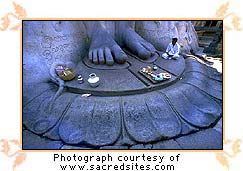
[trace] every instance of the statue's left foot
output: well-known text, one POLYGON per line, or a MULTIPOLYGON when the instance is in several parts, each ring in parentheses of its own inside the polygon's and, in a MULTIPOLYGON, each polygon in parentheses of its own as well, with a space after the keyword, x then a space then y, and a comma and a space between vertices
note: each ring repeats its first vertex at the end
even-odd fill
POLYGON ((155 55, 156 51, 156 50, 153 45, 148 42, 145 40, 140 36, 133 30, 131 28, 127 28, 122 34, 122 42, 126 48, 130 49, 129 50, 140 58, 145 60, 155 55))

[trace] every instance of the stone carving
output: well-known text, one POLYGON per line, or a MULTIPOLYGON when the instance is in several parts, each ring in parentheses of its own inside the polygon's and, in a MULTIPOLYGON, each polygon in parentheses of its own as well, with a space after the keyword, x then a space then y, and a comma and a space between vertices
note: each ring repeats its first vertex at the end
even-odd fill
POLYGON ((198 44, 198 40, 197 35, 195 31, 191 22, 192 21, 155 21, 157 22, 151 21, 139 21, 137 22, 136 23, 136 31, 145 39, 154 45, 154 47, 158 50, 165 51, 165 50, 167 46, 171 41, 172 37, 176 37, 178 38, 178 42, 183 46, 181 50, 183 52, 189 53, 192 48, 195 52, 199 50, 198 44))
POLYGON ((182 46, 182 50, 185 52, 190 52, 192 50, 196 52, 199 49, 197 41, 198 40, 197 35, 195 31, 191 22, 189 21, 185 21, 183 22, 179 22, 175 25, 177 25, 179 40, 179 42, 182 46))
POLYGON ((71 54, 69 53, 74 53, 79 54, 77 52, 79 48, 79 44, 81 39, 82 41, 82 37, 80 32, 73 34, 68 34, 53 36, 49 36, 47 35, 43 36, 42 40, 41 41, 41 48, 43 49, 42 54, 45 59, 46 59, 48 64, 50 65, 54 62, 60 61, 64 59, 67 61, 71 60, 68 56, 71 54), (76 40, 75 42, 75 39, 79 39, 80 40, 76 40))
POLYGON ((88 56, 89 56, 89 60, 96 64, 102 64, 106 63, 108 65, 112 65, 116 62, 121 64, 126 62, 127 56, 121 48, 122 47, 126 47, 135 54, 142 59, 146 59, 150 57, 155 54, 155 49, 152 44, 151 44, 146 41, 141 37, 132 29, 132 25, 134 25, 134 22, 126 21, 114 21, 115 29, 115 38, 109 33, 108 28, 98 21, 94 22, 95 21, 87 21, 83 23, 85 23, 89 36, 91 40, 91 43, 88 56))
MULTIPOLYGON (((193 58, 185 58, 181 57, 176 60, 166 60, 157 56, 157 51, 164 51, 171 41, 171 37, 177 36, 187 53, 191 49, 198 49, 197 37, 190 21, 65 21, 29 21, 24 23, 23 52, 24 73, 23 92, 23 123, 26 129, 51 141, 57 141, 66 146, 73 145, 88 148, 104 148, 114 146, 135 146, 139 144, 146 144, 155 143, 169 139, 169 141, 180 140, 180 145, 188 142, 182 137, 200 130, 213 127, 222 115, 222 75, 214 69, 199 63, 193 58), (155 84, 151 82, 138 73, 139 68, 156 65, 161 72, 168 72, 172 76, 169 80, 155 84), (77 73, 83 75, 84 83, 80 84, 75 80, 65 82, 56 76, 54 69, 58 64, 74 68, 77 73), (90 73, 96 73, 100 79, 98 88, 89 86, 87 80, 90 73), (107 69, 90 67, 83 61, 88 57, 94 66, 103 66, 107 69), (31 54, 27 49, 26 43, 34 45, 35 53, 31 49, 31 54), (88 98, 79 94, 90 94, 88 98), (116 67, 127 64, 126 67, 116 67)), ((212 132, 216 145, 211 146, 211 140, 204 148, 210 148, 221 149, 220 139, 218 133, 212 132)), ((35 147, 28 144, 34 141, 28 141, 23 137, 24 147, 35 147)), ((55 146, 45 146, 45 148, 60 148, 61 145, 55 146)), ((199 141, 197 148, 202 148, 199 141)), ((32 139, 29 134, 24 135, 32 139)), ((182 147, 188 148, 188 144, 182 147)), ((196 135, 191 137, 197 139, 196 135)))
POLYGON ((86 49, 88 45, 86 41, 87 37, 86 30, 82 22, 72 21, 33 21, 29 22, 24 20, 23 26, 24 30, 23 35, 24 33, 24 41, 28 41, 37 44, 36 51, 38 53, 38 57, 44 58, 47 65, 49 68, 53 62, 64 61, 72 61, 77 63, 81 58, 81 57, 85 55, 86 49))

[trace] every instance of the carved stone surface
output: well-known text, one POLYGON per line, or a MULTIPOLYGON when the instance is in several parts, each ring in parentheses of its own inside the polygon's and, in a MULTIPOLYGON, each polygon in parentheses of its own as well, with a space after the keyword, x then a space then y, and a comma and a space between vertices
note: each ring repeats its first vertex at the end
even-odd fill
POLYGON ((181 137, 177 139, 176 140, 180 146, 184 149, 222 149, 223 146, 222 141, 222 134, 221 134, 213 129, 206 129, 208 130, 201 131, 194 134, 189 135, 185 137, 181 137))
MULTIPOLYGON (((85 27, 81 21, 23 21, 23 46, 24 52, 27 51, 25 55, 29 54, 29 46, 34 46, 31 51, 32 52, 32 56, 31 60, 35 59, 38 59, 45 62, 47 66, 51 67, 50 66, 53 62, 60 61, 72 61, 76 62, 80 60, 85 54, 85 48, 87 48, 87 33, 85 27)), ((30 62, 28 57, 24 61, 30 62)), ((33 66, 34 62, 31 66, 33 66)))
POLYGON ((174 140, 169 140, 165 141, 160 141, 156 143, 154 143, 152 149, 181 149, 181 146, 174 140))
POLYGON ((158 56, 154 62, 146 63, 129 55, 128 54, 128 58, 127 62, 132 64, 132 65, 115 69, 113 66, 110 70, 106 67, 106 69, 101 69, 99 66, 90 68, 91 67, 84 64, 86 63, 82 61, 77 65, 76 72, 83 75, 84 79, 87 80, 90 73, 96 73, 100 78, 100 85, 95 88, 90 87, 87 81, 82 84, 77 84, 78 82, 77 80, 73 80, 65 83, 65 85, 69 90, 69 91, 81 93, 89 93, 97 95, 127 95, 131 94, 142 93, 157 89, 171 85, 179 79, 183 72, 185 67, 185 62, 183 58, 177 60, 169 61, 159 57, 158 56), (154 84, 138 72, 143 68, 149 66, 153 67, 154 65, 158 66, 157 72, 169 72, 172 76, 170 80, 159 82, 161 83, 154 84), (175 68, 173 71, 172 67, 175 68))
POLYGON ((199 50, 198 43, 197 45, 198 39, 197 34, 191 22, 192 21, 140 21, 136 22, 136 31, 145 39, 154 45, 156 49, 160 50, 161 51, 165 51, 165 50, 173 37, 177 37, 178 39, 178 43, 182 46, 181 50, 183 51, 181 52, 188 52, 192 49, 195 51, 199 50))
MULTIPOLYGON (((138 143, 146 143, 163 140, 169 138, 175 138, 178 136, 196 131, 200 128, 205 128, 213 126, 221 116, 222 112, 222 106, 215 98, 213 89, 205 86, 208 89, 203 89, 197 83, 185 81, 193 79, 184 71, 182 79, 177 79, 173 84, 166 87, 158 87, 158 89, 151 92, 137 93, 132 93, 134 84, 131 88, 131 94, 123 95, 119 95, 119 91, 122 94, 113 83, 113 87, 118 93, 111 96, 105 94, 102 86, 93 89, 89 88, 90 97, 81 97, 81 94, 77 94, 65 92, 56 100, 52 111, 48 111, 48 103, 56 88, 48 89, 51 83, 40 84, 35 87, 35 91, 40 93, 31 93, 32 97, 28 97, 28 104, 24 101, 23 118, 26 128, 37 134, 43 134, 50 139, 57 140, 59 136, 63 143, 69 145, 82 144, 93 147, 100 147, 115 144, 118 140, 120 145, 124 145, 138 143), (104 92, 98 95, 92 94, 92 92, 104 92)), ((205 84, 214 80, 206 76, 199 77, 199 81, 205 84)), ((109 72, 115 76, 123 74, 123 69, 119 69, 114 72, 109 72)), ((77 88, 82 88, 75 79, 72 84, 66 83, 67 87, 76 83, 77 88)), ((105 76, 100 75, 100 78, 104 80, 103 84, 110 84, 110 82, 105 82, 105 76)), ((193 59, 187 59, 186 64, 192 65, 193 59)), ((207 67, 200 67, 202 73, 205 73, 203 69, 207 70, 207 67)), ((195 72, 190 70, 190 72, 198 74, 198 67, 195 72)), ((131 84, 126 84, 127 90, 131 84)), ((175 65, 179 61, 174 61, 175 65)), ((144 85, 143 89, 147 89, 144 85)))
MULTIPOLYGON (((54 101, 53 98, 60 89, 60 83, 54 81, 50 81, 49 71, 43 72, 49 67, 48 60, 38 53, 26 50, 25 42, 35 41, 37 47, 36 52, 41 52, 45 49, 55 47, 66 40, 69 42, 78 39, 83 39, 79 37, 70 37, 65 40, 59 36, 66 34, 74 34, 77 28, 72 26, 73 30, 68 30, 64 22, 53 22, 44 23, 38 22, 28 27, 50 27, 53 29, 47 34, 52 39, 39 42, 24 34, 24 52, 23 61, 27 69, 23 71, 23 122, 25 129, 23 138, 24 144, 23 149, 38 149, 42 148, 47 149, 51 148, 60 149, 152 149, 222 149, 220 127, 218 127, 216 132, 213 128, 222 117, 222 75, 214 69, 200 63, 195 58, 188 58, 184 59, 182 56, 176 60, 165 60, 157 55, 153 55, 147 59, 143 59, 127 50, 123 49, 127 56, 127 61, 122 65, 114 64, 113 66, 101 65, 96 65, 88 60, 88 51, 85 52, 84 58, 79 61, 76 57, 71 59, 64 57, 66 52, 63 52, 61 59, 71 61, 76 64, 75 71, 83 76, 85 82, 80 84, 76 77, 74 80, 65 82, 63 86, 63 91, 58 95, 54 101), (156 65, 159 72, 168 72, 173 76, 169 80, 154 84, 139 73, 140 69, 149 65, 152 66, 156 65), (87 80, 90 73, 96 73, 100 79, 100 85, 96 88, 89 86, 87 80), (58 146, 45 145, 47 141, 63 144, 58 146), (36 73, 31 73, 31 69, 36 67, 41 69, 39 73, 37 68, 35 70, 39 79, 34 78, 36 73), (31 62, 30 57, 34 57, 39 60, 31 62), (88 93, 92 95, 88 97, 81 96, 88 93), (37 141, 44 144, 38 147, 37 141), (54 105, 50 108, 52 101, 54 105), (46 141, 42 141, 43 136, 46 141), (214 140, 218 143, 213 144, 214 140), (35 63, 41 61, 43 63, 35 63), (33 136, 30 132, 34 132, 33 136), (202 141, 198 140, 202 137, 202 141), (195 145, 192 144, 196 140, 195 145)), ((43 31, 32 32, 27 29, 32 34, 39 38, 43 35, 43 31)), ((58 56, 58 52, 53 51, 52 55, 54 54, 58 56)), ((77 23, 68 23, 77 26, 77 23)), ((71 46, 74 52, 75 47, 71 46)), ((53 63, 54 58, 50 58, 53 63)))
POLYGON ((23 145, 23 149, 41 149, 39 150, 48 149, 58 149, 62 147, 63 145, 64 144, 60 141, 54 141, 49 139, 43 138, 30 132, 26 130, 24 131, 23 132, 23 140, 24 138, 23 145))

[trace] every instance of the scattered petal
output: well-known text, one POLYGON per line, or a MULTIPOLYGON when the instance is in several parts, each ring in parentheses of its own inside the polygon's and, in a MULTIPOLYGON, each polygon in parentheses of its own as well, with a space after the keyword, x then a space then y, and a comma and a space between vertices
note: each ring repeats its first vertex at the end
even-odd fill
POLYGON ((91 94, 82 94, 81 97, 87 97, 91 96, 91 94))

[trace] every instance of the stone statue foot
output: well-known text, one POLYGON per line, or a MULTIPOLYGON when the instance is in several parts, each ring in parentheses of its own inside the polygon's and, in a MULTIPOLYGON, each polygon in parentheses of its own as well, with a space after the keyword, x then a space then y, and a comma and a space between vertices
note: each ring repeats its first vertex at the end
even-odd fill
POLYGON ((156 51, 156 50, 153 45, 148 42, 145 40, 132 29, 130 28, 126 28, 123 32, 121 37, 123 45, 140 58, 144 60, 145 60, 155 55, 156 51))
POLYGON ((88 53, 89 60, 95 64, 100 64, 113 65, 114 63, 115 62, 121 64, 125 63, 128 57, 127 56, 120 47, 113 39, 111 35, 104 30, 101 29, 96 32, 94 36, 92 36, 91 45, 89 51, 89 55, 88 53))

